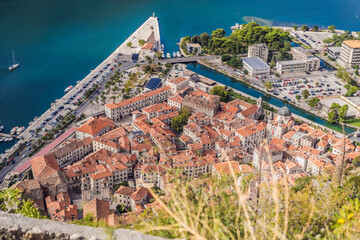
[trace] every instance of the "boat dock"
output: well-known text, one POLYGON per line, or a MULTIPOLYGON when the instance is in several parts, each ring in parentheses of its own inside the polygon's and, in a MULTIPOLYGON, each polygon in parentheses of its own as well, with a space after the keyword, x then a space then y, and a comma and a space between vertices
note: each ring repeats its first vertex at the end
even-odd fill
POLYGON ((14 138, 18 138, 17 135, 13 135, 5 133, 0 133, 0 137, 5 137, 10 138, 10 137, 14 138))

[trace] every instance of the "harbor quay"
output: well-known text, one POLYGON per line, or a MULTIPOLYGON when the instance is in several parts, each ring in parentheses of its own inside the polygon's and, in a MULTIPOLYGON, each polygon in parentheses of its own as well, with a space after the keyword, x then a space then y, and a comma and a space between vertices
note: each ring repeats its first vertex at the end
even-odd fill
MULTIPOLYGON (((50 127, 46 120, 47 119, 52 119, 60 115, 64 116, 71 111, 77 116, 80 116, 89 106, 89 100, 95 99, 95 95, 101 92, 108 79, 117 71, 121 72, 133 67, 137 64, 131 61, 131 54, 139 54, 142 48, 139 44, 140 39, 151 41, 154 43, 154 50, 160 50, 161 46, 159 25, 157 17, 151 16, 138 28, 113 52, 102 62, 86 76, 81 80, 77 82, 75 86, 71 87, 60 99, 56 99, 46 111, 40 116, 34 119, 24 131, 16 137, 20 140, 9 149, 4 152, 1 156, 1 160, 8 159, 11 154, 18 149, 21 144, 30 142, 29 147, 38 139, 46 133, 44 130, 50 127), (79 106, 73 104, 79 96, 96 84, 99 84, 97 91, 79 106), (70 97, 75 97, 72 101, 68 102, 70 97), (129 42, 133 43, 131 47, 127 46, 129 42), (34 134, 38 128, 40 133, 34 134), (52 115, 56 110, 56 116, 52 115)), ((16 163, 7 165, 0 173, 0 181, 2 181, 7 174, 32 159, 27 156, 33 151, 31 149, 22 151, 21 156, 15 156, 13 160, 16 163)), ((139 64, 145 64, 140 62, 139 62, 139 64)))

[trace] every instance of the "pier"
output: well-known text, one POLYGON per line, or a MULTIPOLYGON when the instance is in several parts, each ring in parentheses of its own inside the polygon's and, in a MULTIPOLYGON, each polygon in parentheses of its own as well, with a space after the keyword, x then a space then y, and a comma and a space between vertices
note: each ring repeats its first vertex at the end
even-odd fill
POLYGON ((18 138, 18 136, 13 135, 5 133, 0 133, 0 137, 5 137, 10 138, 10 137, 14 138, 18 138))

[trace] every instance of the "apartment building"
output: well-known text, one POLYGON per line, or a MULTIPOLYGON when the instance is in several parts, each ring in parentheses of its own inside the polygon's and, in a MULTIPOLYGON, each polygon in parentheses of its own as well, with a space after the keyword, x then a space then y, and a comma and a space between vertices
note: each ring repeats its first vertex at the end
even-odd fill
POLYGON ((166 85, 170 87, 173 94, 174 94, 179 91, 189 87, 190 85, 190 81, 188 77, 178 77, 176 78, 167 80, 166 83, 166 85))
POLYGON ((67 144, 63 146, 55 148, 52 152, 54 155, 58 163, 60 168, 62 168, 66 166, 75 162, 79 161, 92 152, 93 152, 93 140, 91 137, 87 137, 83 139, 78 141, 74 139, 67 144))
POLYGON ((278 73, 283 74, 302 73, 306 71, 307 67, 306 67, 307 65, 305 60, 291 60, 287 61, 278 61, 277 64, 277 69, 278 73))
POLYGON ((105 113, 107 117, 113 120, 118 121, 123 117, 129 116, 132 112, 154 104, 166 101, 171 95, 171 90, 169 86, 167 86, 148 92, 139 96, 134 97, 118 103, 110 103, 105 105, 105 113))
POLYGON ((209 99, 207 99, 201 96, 196 96, 186 95, 183 100, 182 102, 182 106, 186 106, 187 107, 194 113, 198 112, 203 113, 212 117, 215 116, 216 113, 219 108, 219 103, 216 102, 209 99))
POLYGON ((269 48, 263 43, 259 44, 255 44, 251 46, 249 46, 248 51, 248 57, 255 58, 253 57, 257 57, 259 58, 266 63, 268 59, 269 48))
POLYGON ((112 120, 108 118, 100 117, 98 118, 91 118, 76 130, 76 139, 81 140, 88 137, 94 138, 103 134, 115 128, 115 125, 114 125, 112 120))
POLYGON ((360 40, 347 40, 343 42, 341 46, 341 50, 339 60, 338 58, 339 63, 345 67, 350 68, 356 65, 360 65, 360 40))

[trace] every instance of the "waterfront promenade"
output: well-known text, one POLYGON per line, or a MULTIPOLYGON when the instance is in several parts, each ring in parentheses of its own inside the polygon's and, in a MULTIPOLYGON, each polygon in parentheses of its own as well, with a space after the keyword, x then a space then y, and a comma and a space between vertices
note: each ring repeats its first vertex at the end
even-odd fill
MULTIPOLYGON (((149 18, 132 34, 113 52, 101 63, 79 82, 68 92, 61 98, 56 100, 55 101, 48 110, 35 120, 17 137, 21 139, 1 156, 1 159, 8 159, 11 154, 18 149, 21 143, 28 142, 32 142, 40 138, 45 133, 42 131, 36 135, 31 135, 30 131, 34 131, 39 128, 46 118, 52 118, 51 114, 61 106, 65 106, 65 108, 57 112, 64 116, 72 109, 76 115, 79 116, 84 112, 89 105, 90 100, 94 100, 97 94, 94 94, 79 106, 75 106, 72 104, 65 104, 70 97, 82 90, 86 91, 85 84, 89 84, 92 79, 97 75, 98 75, 94 80, 101 80, 100 86, 96 92, 99 93, 102 91, 107 80, 117 71, 121 72, 130 68, 135 67, 136 63, 128 61, 130 58, 130 54, 139 53, 141 48, 142 47, 136 45, 140 39, 146 40, 150 39, 155 42, 157 46, 161 46, 158 18, 153 16, 149 18), (105 74, 106 71, 102 71, 106 66, 112 67, 114 64, 114 69, 109 74, 105 74), (124 60, 119 62, 120 64, 113 60, 119 57, 124 60), (128 48, 127 43, 131 41, 135 45, 128 48)), ((23 158, 21 154, 29 154, 32 150, 28 150, 22 152, 20 155, 14 158, 15 164, 6 166, 0 171, 0 180, 1 182, 5 175, 14 169, 23 171, 23 168, 17 168, 25 164, 29 165, 30 158, 27 157, 23 158)))

